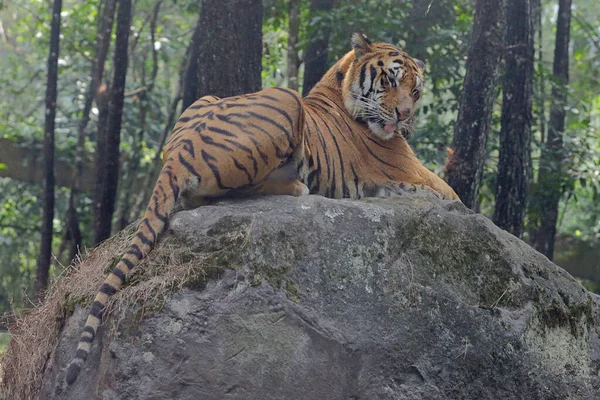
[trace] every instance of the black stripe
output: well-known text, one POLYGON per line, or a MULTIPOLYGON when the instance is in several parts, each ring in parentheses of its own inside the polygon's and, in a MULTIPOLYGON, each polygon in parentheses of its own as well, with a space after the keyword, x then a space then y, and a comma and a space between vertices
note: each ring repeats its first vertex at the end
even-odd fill
MULTIPOLYGON (((324 125, 327 129, 332 139, 337 151, 340 165, 341 178, 342 184, 342 196, 347 198, 350 197, 349 190, 346 184, 345 177, 343 156, 336 138, 334 134, 329 126, 322 116, 319 115, 324 125)), ((335 182, 335 169, 334 172, 334 176, 332 182, 334 192, 333 194, 335 198, 337 192, 337 188, 335 182)))
POLYGON ((200 134, 200 138, 201 138, 203 142, 209 145, 223 149, 229 152, 233 151, 231 148, 221 143, 215 142, 213 138, 212 137, 200 134))
POLYGON ((224 186, 222 183, 219 170, 215 165, 210 162, 211 161, 216 161, 216 158, 207 153, 203 150, 201 150, 201 154, 203 159, 207 164, 213 173, 214 176, 218 187, 223 190, 228 190, 233 189, 235 188, 224 186))
POLYGON ((383 174, 389 179, 393 181, 394 179, 394 177, 386 172, 383 168, 379 168, 380 172, 383 174))
POLYGON ((162 222, 165 224, 169 223, 168 222, 168 216, 166 215, 160 214, 158 210, 159 208, 159 201, 158 197, 154 196, 153 195, 152 200, 154 200, 154 209, 152 210, 157 218, 162 222))
POLYGON ((189 139, 184 139, 180 142, 184 143, 183 149, 189 152, 193 159, 194 157, 195 159, 194 147, 193 142, 189 139))
POLYGON ((327 150, 327 146, 324 138, 322 132, 321 132, 317 123, 311 114, 306 114, 310 119, 314 125, 315 131, 321 143, 321 148, 324 152, 325 165, 327 174, 327 184, 329 184, 331 177, 331 167, 329 157, 329 153, 327 150))
POLYGON ((126 278, 126 273, 119 268, 115 268, 114 270, 113 268, 112 274, 113 274, 120 280, 122 284, 125 282, 126 278))
POLYGON ((249 184, 253 184, 253 180, 252 177, 245 166, 244 165, 239 163, 236 159, 232 157, 235 167, 242 171, 246 174, 249 182, 249 184))
POLYGON ((380 143, 374 139, 368 136, 366 136, 368 140, 375 144, 376 145, 380 147, 388 150, 392 150, 392 151, 394 150, 386 146, 381 143, 380 143))
MULTIPOLYGON (((243 107, 262 107, 267 108, 273 110, 282 115, 283 115, 292 128, 293 126, 293 122, 290 116, 285 110, 267 103, 259 102, 255 102, 251 104, 233 104, 229 107, 236 107, 234 106, 243 107)), ((235 123, 229 120, 228 116, 224 115, 217 115, 217 118, 225 122, 230 123, 235 123)), ((251 114, 250 112, 247 114, 251 114)), ((247 116, 244 118, 248 118, 247 116)))
MULTIPOLYGON (((216 102, 205 99, 199 99, 199 100, 194 103, 195 104, 190 105, 187 109, 200 109, 205 107, 209 105, 214 105, 214 103, 216 102), (202 102, 202 103, 199 102, 203 101, 202 102)), ((217 101, 219 100, 217 97, 217 101)))
POLYGON ((252 111, 250 111, 247 113, 276 127, 280 130, 284 132, 288 140, 288 144, 292 149, 295 147, 292 142, 292 138, 290 133, 286 128, 269 117, 264 116, 256 113, 252 111))
POLYGON ((102 319, 102 315, 104 307, 105 307, 102 303, 98 301, 94 301, 89 314, 99 319, 102 319))
POLYGON ((361 89, 361 93, 364 93, 364 85, 366 77, 366 69, 367 65, 365 64, 361 67, 360 76, 359 85, 361 89))
POLYGON ((277 98, 269 95, 267 95, 263 93, 262 92, 260 98, 264 98, 274 101, 278 102, 281 100, 277 98))
POLYGON ((376 67, 370 66, 370 70, 371 80, 369 91, 368 90, 367 97, 373 90, 373 85, 374 85, 377 73, 376 67))
POLYGON ((137 232, 136 236, 140 239, 143 244, 148 245, 152 245, 153 243, 153 241, 148 238, 141 232, 137 232))
POLYGON ((317 170, 315 170, 310 173, 309 174, 307 180, 307 185, 312 192, 312 189, 314 180, 319 171, 317 170))
POLYGON ((114 295, 116 292, 117 290, 118 289, 107 283, 103 283, 99 291, 110 296, 114 295))
MULTIPOLYGON (((176 179, 170 171, 166 171, 168 172, 167 174, 169 178, 169 182, 173 195, 174 200, 177 200, 179 196, 179 188, 176 183, 176 179)), ((163 199, 164 202, 167 199, 163 199)))
POLYGON ((254 157, 252 150, 246 146, 239 143, 235 141, 233 141, 229 139, 225 139, 227 142, 232 144, 236 147, 245 152, 248 153, 248 158, 252 161, 254 170, 254 177, 256 177, 258 170, 257 160, 254 157))
MULTIPOLYGON (((145 218, 144 221, 143 221, 146 226, 153 237, 153 242, 156 241, 157 236, 155 231, 150 224, 148 218, 145 218)), ((140 258, 142 258, 141 253, 140 251, 140 258)), ((138 246, 134 244, 131 246, 136 246, 136 247, 138 246)), ((139 248, 138 249, 139 251, 139 248)))
POLYGON ((91 334, 92 338, 96 337, 95 336, 95 332, 94 329, 90 326, 85 326, 83 330, 85 332, 87 332, 91 334))
POLYGON ((277 87, 273 87, 272 90, 276 90, 281 92, 291 97, 296 103, 297 108, 302 109, 303 109, 303 105, 299 99, 297 94, 298 93, 290 89, 288 89, 277 87))
POLYGON ((134 255, 138 260, 144 257, 143 256, 143 255, 137 244, 131 244, 130 247, 125 253, 126 254, 134 255))
POLYGON ((359 179, 354 167, 352 163, 350 163, 351 170, 353 174, 354 178, 354 182, 356 191, 356 199, 360 198, 359 189, 359 179))
POLYGON ((313 192, 313 188, 315 193, 319 193, 320 191, 321 173, 320 175, 321 168, 321 164, 320 159, 318 151, 316 154, 317 162, 316 168, 315 173, 316 171, 316 182, 312 184, 310 188, 309 186, 310 191, 313 192))
POLYGON ((212 132, 220 134, 225 136, 232 137, 237 137, 236 135, 228 131, 217 127, 209 126, 206 129, 212 132))
MULTIPOLYGON (((249 119, 250 117, 249 115, 241 113, 237 113, 231 112, 227 114, 227 118, 229 123, 240 124, 239 122, 229 120, 229 117, 234 117, 242 119, 249 119)), ((251 104, 243 104, 237 105, 237 104, 234 106, 245 106, 249 107, 253 105, 251 104)))
POLYGON ((262 133, 266 135, 271 139, 271 143, 275 149, 277 159, 285 159, 289 156, 287 154, 282 152, 280 148, 276 145, 275 140, 275 139, 269 132, 257 125, 251 122, 248 126, 252 128, 257 129, 262 133))
MULTIPOLYGON (((89 352, 83 349, 77 349, 76 353, 75 358, 82 359, 80 360, 84 361, 86 360, 89 352)), ((77 368, 78 370, 80 369, 78 368, 77 368)))
POLYGON ((130 270, 135 266, 133 262, 128 259, 123 257, 121 260, 126 266, 128 269, 129 270, 130 270))
MULTIPOLYGON (((220 119, 226 123, 234 126, 241 130, 244 130, 245 126, 245 124, 237 121, 231 120, 229 118, 230 113, 228 116, 225 116, 217 115, 217 118, 220 119)), ((243 117, 246 118, 250 118, 250 116, 246 115, 243 117)), ((245 114, 235 114, 238 115, 243 115, 245 114)))
POLYGON ((193 175, 197 177, 199 182, 201 182, 202 181, 201 176, 190 163, 187 162, 183 157, 181 153, 179 153, 179 162, 193 175))
POLYGON ((258 141, 255 139, 251 137, 248 138, 251 140, 260 156, 262 160, 265 164, 268 164, 268 157, 262 150, 258 141))
POLYGON ((83 336, 80 338, 80 342, 91 343, 93 342, 93 337, 86 336, 83 336))
POLYGON ((377 160, 383 164, 395 169, 400 169, 397 165, 391 164, 386 162, 380 158, 375 154, 373 152, 369 147, 367 143, 365 143, 364 139, 361 138, 361 140, 363 144, 366 148, 369 153, 370 154, 377 160))

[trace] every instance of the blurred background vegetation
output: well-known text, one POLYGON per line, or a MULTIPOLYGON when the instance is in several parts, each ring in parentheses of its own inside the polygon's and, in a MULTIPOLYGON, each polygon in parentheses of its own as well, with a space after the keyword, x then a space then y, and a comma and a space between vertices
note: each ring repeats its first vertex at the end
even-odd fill
MULTIPOLYGON (((437 173, 442 173, 447 155, 446 148, 451 143, 466 66, 466 58, 473 25, 474 2, 465 0, 333 1, 329 12, 310 12, 316 1, 298 0, 300 20, 297 49, 299 61, 298 81, 302 90, 305 50, 311 38, 328 36, 327 64, 331 65, 350 49, 349 39, 354 31, 364 31, 372 40, 395 43, 426 63, 426 87, 417 118, 417 129, 410 142, 423 162, 437 173)), ((129 57, 120 145, 121 172, 113 232, 141 216, 136 204, 135 181, 144 182, 154 171, 153 163, 172 104, 179 94, 179 73, 197 22, 202 2, 189 0, 166 0, 161 2, 155 24, 151 23, 157 0, 135 0, 133 6, 129 46, 129 57), (157 67, 152 90, 141 96, 139 91, 157 67), (140 132, 139 123, 143 107, 145 128, 140 132), (135 202, 125 201, 133 195, 135 202), (156 61, 151 55, 154 48, 156 61)), ((598 200, 600 165, 600 10, 596 0, 576 0, 572 6, 570 74, 565 135, 567 177, 560 203, 555 261, 585 281, 590 289, 595 290, 600 283, 600 204, 598 200)), ((43 145, 47 64, 52 2, 39 0, 0 1, 0 145, 7 149, 13 146, 41 159, 43 145)), ((32 177, 16 179, 0 157, 0 200, 0 313, 29 306, 36 287, 36 261, 39 254, 42 187, 41 181, 32 177)), ((78 140, 78 126, 90 80, 90 69, 95 57, 97 24, 104 0, 64 0, 62 6, 55 141, 57 163, 73 164, 78 140)), ((532 167, 535 175, 543 142, 542 128, 549 118, 551 77, 558 1, 541 1, 541 24, 537 27, 532 132, 532 167), (544 81, 547 87, 545 93, 539 90, 544 81)), ((287 64, 289 0, 264 0, 263 7, 262 87, 288 86, 287 64)), ((495 182, 497 170, 502 95, 499 87, 492 117, 492 128, 487 145, 483 180, 475 209, 488 216, 493 214, 495 182)), ((53 230, 51 278, 59 276, 71 262, 62 247, 70 189, 57 185, 53 230)), ((92 245, 92 195, 84 190, 76 205, 83 238, 81 252, 92 245)), ((94 104, 85 133, 85 153, 90 161, 94 158, 99 110, 94 104)), ((112 77, 113 57, 107 58, 105 76, 112 77)))

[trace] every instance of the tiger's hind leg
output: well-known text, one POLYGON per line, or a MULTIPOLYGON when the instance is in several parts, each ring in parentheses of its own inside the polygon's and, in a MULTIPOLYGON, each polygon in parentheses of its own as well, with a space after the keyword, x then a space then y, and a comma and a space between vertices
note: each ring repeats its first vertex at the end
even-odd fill
POLYGON ((296 179, 292 180, 274 180, 270 179, 264 182, 260 186, 255 192, 262 195, 289 195, 298 197, 310 194, 307 186, 303 183, 296 179))

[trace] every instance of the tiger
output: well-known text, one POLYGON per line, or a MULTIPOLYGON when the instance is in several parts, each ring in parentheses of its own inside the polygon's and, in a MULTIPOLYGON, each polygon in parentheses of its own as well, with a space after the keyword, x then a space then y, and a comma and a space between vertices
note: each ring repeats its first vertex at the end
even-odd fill
POLYGON ((359 198, 393 193, 406 185, 425 186, 446 199, 460 200, 450 186, 420 163, 406 140, 406 136, 413 130, 414 112, 424 86, 424 64, 392 44, 372 43, 364 34, 356 33, 351 37, 352 49, 332 66, 304 99, 294 90, 274 87, 250 94, 221 99, 214 96, 202 97, 186 109, 179 118, 163 151, 163 166, 143 217, 132 241, 95 296, 73 359, 67 368, 66 381, 69 385, 75 381, 88 355, 99 326, 107 300, 121 288, 132 269, 149 253, 166 227, 170 215, 175 209, 197 207, 220 197, 258 195, 284 195, 299 196, 315 194, 331 198, 359 198))

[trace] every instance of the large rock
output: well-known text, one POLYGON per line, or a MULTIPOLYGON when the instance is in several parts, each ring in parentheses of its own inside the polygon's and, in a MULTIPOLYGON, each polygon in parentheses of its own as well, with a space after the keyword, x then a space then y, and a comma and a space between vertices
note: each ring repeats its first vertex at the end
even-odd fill
POLYGON ((183 262, 206 266, 207 283, 189 286, 166 297, 163 309, 146 315, 139 323, 135 311, 116 310, 108 319, 119 322, 117 327, 103 326, 78 381, 71 388, 62 387, 65 367, 75 348, 88 308, 78 308, 65 324, 55 353, 44 374, 41 398, 80 399, 243 399, 596 399, 600 398, 600 354, 598 300, 567 273, 522 242, 456 202, 445 202, 420 194, 389 199, 358 201, 339 201, 312 196, 298 198, 274 197, 217 204, 175 214, 158 252, 188 250, 183 262))

